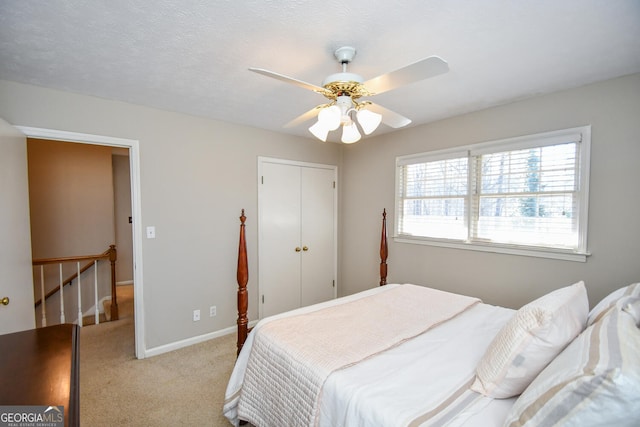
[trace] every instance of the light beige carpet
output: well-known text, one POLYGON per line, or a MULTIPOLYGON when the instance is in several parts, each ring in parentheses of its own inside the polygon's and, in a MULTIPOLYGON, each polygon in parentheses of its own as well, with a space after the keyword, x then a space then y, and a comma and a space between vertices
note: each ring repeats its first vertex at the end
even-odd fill
POLYGON ((224 393, 235 359, 235 335, 229 335, 168 353, 141 360, 135 359, 133 313, 133 286, 118 286, 118 300, 120 320, 82 328, 80 336, 80 417, 82 426, 231 426, 222 414, 224 393))

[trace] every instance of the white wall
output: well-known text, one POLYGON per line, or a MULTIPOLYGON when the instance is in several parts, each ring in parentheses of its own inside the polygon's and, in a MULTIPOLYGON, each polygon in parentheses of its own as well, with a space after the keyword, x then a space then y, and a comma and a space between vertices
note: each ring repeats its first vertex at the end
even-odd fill
POLYGON ((388 210, 389 242, 389 282, 411 282, 481 297, 487 303, 518 307, 550 290, 585 279, 592 305, 611 290, 640 280, 640 189, 640 73, 584 87, 530 99, 425 125, 382 136, 344 147, 342 190, 345 195, 342 206, 343 229, 342 292, 348 294, 364 289, 377 282, 377 266, 378 214, 384 208, 388 210), (394 213, 394 168, 396 156, 578 126, 592 124, 592 139, 588 247, 592 254, 585 263, 545 259, 398 243, 392 240, 394 213))
POLYGON ((234 326, 236 319, 236 270, 240 208, 246 208, 249 266, 250 319, 257 319, 257 156, 266 156, 321 163, 340 165, 341 155, 340 146, 206 119, 4 81, 0 81, 0 116, 11 124, 139 140, 140 156, 142 226, 155 225, 157 238, 143 241, 145 348, 152 349, 234 326), (203 315, 199 322, 192 322, 193 309, 200 309, 203 315), (217 317, 208 318, 209 305, 217 305, 217 317))

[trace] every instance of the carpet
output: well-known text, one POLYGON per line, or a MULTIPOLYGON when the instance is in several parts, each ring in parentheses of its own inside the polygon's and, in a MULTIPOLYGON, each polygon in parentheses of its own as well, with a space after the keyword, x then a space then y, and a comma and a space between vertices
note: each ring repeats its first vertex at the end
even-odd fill
POLYGON ((235 335, 229 335, 142 360, 135 359, 133 311, 133 285, 118 286, 119 320, 85 327, 80 331, 80 417, 82 425, 101 426, 164 426, 173 425, 196 426, 230 426, 222 412, 225 388, 235 361, 235 335))

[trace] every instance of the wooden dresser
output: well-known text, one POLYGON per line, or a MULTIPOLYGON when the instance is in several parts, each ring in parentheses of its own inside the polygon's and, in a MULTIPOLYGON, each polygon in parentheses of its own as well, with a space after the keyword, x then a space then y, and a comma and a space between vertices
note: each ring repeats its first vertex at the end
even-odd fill
POLYGON ((0 390, 0 405, 33 405, 64 406, 64 414, 65 426, 79 426, 79 327, 70 323, 48 327, 8 334, 0 336, 0 378, 2 378, 0 390))

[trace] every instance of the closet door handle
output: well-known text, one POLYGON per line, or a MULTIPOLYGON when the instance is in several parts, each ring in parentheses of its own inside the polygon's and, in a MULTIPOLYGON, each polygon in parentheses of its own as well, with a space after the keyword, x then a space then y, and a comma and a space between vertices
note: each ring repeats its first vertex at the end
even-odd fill
POLYGON ((306 252, 307 251, 310 249, 306 246, 303 246, 302 250, 306 252))
POLYGON ((296 247, 295 250, 296 252, 300 252, 301 250, 301 248, 300 247, 296 247))

